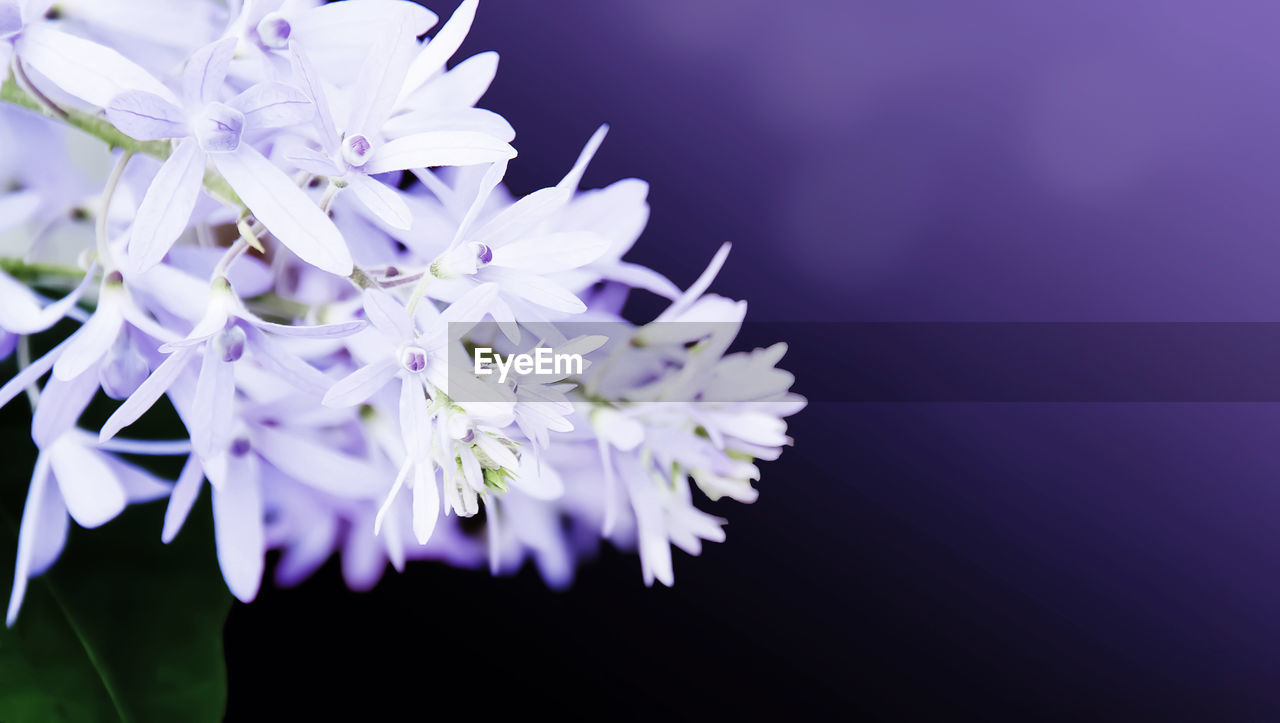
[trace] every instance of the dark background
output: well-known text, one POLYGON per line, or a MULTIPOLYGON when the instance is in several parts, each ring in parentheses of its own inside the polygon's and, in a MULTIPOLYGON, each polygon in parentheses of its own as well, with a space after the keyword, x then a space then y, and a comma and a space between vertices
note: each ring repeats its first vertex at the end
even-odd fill
MULTIPOLYGON (((253 606, 236 605, 226 629, 231 721, 277 713, 439 716, 455 704, 463 716, 719 719, 801 714, 888 719, 1274 719, 1280 715, 1280 408, 1269 404, 815 404, 792 421, 796 447, 765 469, 760 502, 713 508, 730 519, 728 540, 695 559, 678 553, 675 589, 644 589, 635 557, 606 551, 567 593, 549 592, 529 569, 511 580, 419 562, 366 595, 346 592, 335 564, 294 591, 268 587, 253 606)), ((725 239, 736 247, 714 290, 752 303, 751 319, 774 321, 1276 321, 1280 309, 1276 129, 1280 127, 1280 7, 1264 0, 769 2, 762 0, 647 0, 640 2, 485 0, 464 54, 499 49, 503 64, 485 104, 513 121, 520 155, 508 178, 519 193, 556 182, 599 121, 613 130, 585 179, 589 188, 631 175, 651 181, 652 223, 632 256, 687 285, 725 239)), ((805 377, 831 384, 838 374, 794 366, 800 392, 823 398, 805 377)), ((446 18, 457 2, 431 3, 446 18)), ((659 307, 638 299, 637 314, 659 307)))

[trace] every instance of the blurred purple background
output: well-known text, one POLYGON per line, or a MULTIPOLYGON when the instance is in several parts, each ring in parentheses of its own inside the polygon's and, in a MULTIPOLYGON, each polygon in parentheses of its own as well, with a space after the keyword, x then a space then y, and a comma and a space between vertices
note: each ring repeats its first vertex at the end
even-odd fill
MULTIPOLYGON (((1260 404, 817 405, 794 420, 795 449, 765 470, 760 503, 714 508, 729 519, 729 540, 696 559, 678 556, 676 590, 644 590, 635 559, 612 554, 586 567, 572 592, 550 594, 528 572, 510 581, 422 566, 364 596, 344 593, 334 569, 297 591, 271 591, 253 607, 237 607, 228 628, 233 720, 267 690, 297 706, 277 671, 294 670, 299 694, 315 685, 406 690, 453 674, 395 663, 362 673, 336 661, 392 659, 413 650, 455 649, 496 710, 582 711, 613 717, 844 711, 878 717, 1275 719, 1280 705, 1280 407, 1260 404), (403 619, 449 603, 478 611, 472 623, 426 626, 405 639, 403 619), (248 646, 265 633, 278 643, 272 654, 248 646)), ((560 1, 485 0, 466 50, 499 49, 503 63, 485 105, 506 114, 520 134, 510 180, 521 193, 557 181, 599 121, 613 126, 586 185, 634 175, 651 181, 652 222, 633 255, 687 285, 725 239, 736 247, 715 291, 751 301, 751 319, 771 321, 1280 321, 1279 184, 1280 6, 1263 0, 1029 2, 1012 0, 853 2, 734 0, 560 1)), ((636 299, 638 315, 660 308, 650 299, 636 299)), ((427 3, 445 16, 457 2, 427 3)))

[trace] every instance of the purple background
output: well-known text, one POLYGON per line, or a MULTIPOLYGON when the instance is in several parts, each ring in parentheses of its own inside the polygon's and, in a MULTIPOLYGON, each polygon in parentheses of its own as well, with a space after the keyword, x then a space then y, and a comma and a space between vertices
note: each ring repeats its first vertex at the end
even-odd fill
MULTIPOLYGON (((793 420, 796 448, 765 470, 760 503, 715 508, 730 519, 729 540, 694 559, 678 555, 676 589, 643 589, 636 559, 611 553, 587 567, 569 594, 548 593, 530 572, 508 581, 421 564, 368 595, 345 594, 334 566, 296 591, 268 591, 254 607, 237 606, 227 630, 233 721, 272 700, 284 711, 308 705, 432 706, 455 697, 485 713, 559 711, 630 717, 845 710, 895 719, 931 714, 1021 718, 1274 718, 1280 702, 1280 407, 1260 404, 818 405, 793 420)), ((467 51, 498 49, 504 60, 486 104, 512 119, 521 155, 509 178, 522 193, 558 180, 598 121, 613 124, 587 185, 635 175, 652 182, 653 221, 633 256, 688 284, 723 240, 737 244, 716 291, 752 301, 752 319, 770 321, 1280 321, 1280 241, 1276 237, 1280 158, 1280 8, 1272 2, 1163 0, 802 2, 731 0, 560 1, 484 0, 467 51)), ((445 16, 457 3, 428 3, 445 16)), ((638 314, 659 308, 638 299, 638 314)))

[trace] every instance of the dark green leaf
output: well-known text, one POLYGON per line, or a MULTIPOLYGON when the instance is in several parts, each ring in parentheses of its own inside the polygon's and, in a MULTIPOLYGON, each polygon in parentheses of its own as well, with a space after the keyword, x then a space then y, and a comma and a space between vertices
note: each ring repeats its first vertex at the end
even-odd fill
MULTIPOLYGON (((217 721, 222 719, 227 694, 221 630, 231 601, 218 572, 206 493, 175 541, 166 546, 159 541, 165 502, 130 507, 119 518, 96 530, 82 530, 73 523, 65 551, 49 573, 33 580, 14 628, 0 631, 0 723, 62 721, 217 721)), ((34 454, 27 431, 29 417, 19 401, 0 413, 0 436, 4 451, 0 472, 0 568, 11 582, 18 524, 34 454)))

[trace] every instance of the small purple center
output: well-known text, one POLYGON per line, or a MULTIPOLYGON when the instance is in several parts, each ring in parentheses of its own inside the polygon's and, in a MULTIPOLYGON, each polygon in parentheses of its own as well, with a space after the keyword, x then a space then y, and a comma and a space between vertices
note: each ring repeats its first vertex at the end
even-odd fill
POLYGON ((283 16, 275 11, 264 16, 257 26, 257 31, 260 41, 264 47, 275 49, 282 49, 287 47, 291 32, 291 25, 283 16))
POLYGON ((243 357, 246 339, 245 332, 238 326, 230 326, 220 333, 216 340, 223 361, 229 363, 237 362, 243 357))
POLYGON ((363 135, 358 134, 346 138, 343 145, 342 154, 345 161, 353 167, 362 167, 367 163, 372 153, 372 143, 363 135))
POLYGON ((251 449, 251 442, 246 438, 242 437, 238 437, 231 443, 230 450, 231 454, 236 457, 242 457, 249 453, 251 449))
POLYGON ((407 346, 402 349, 400 356, 400 361, 403 368, 412 373, 420 373, 427 367, 427 354, 422 348, 415 346, 407 346))
POLYGON ((213 102, 206 106, 193 124, 196 137, 202 150, 212 153, 231 152, 238 149, 244 126, 244 116, 240 111, 219 102, 213 102))

